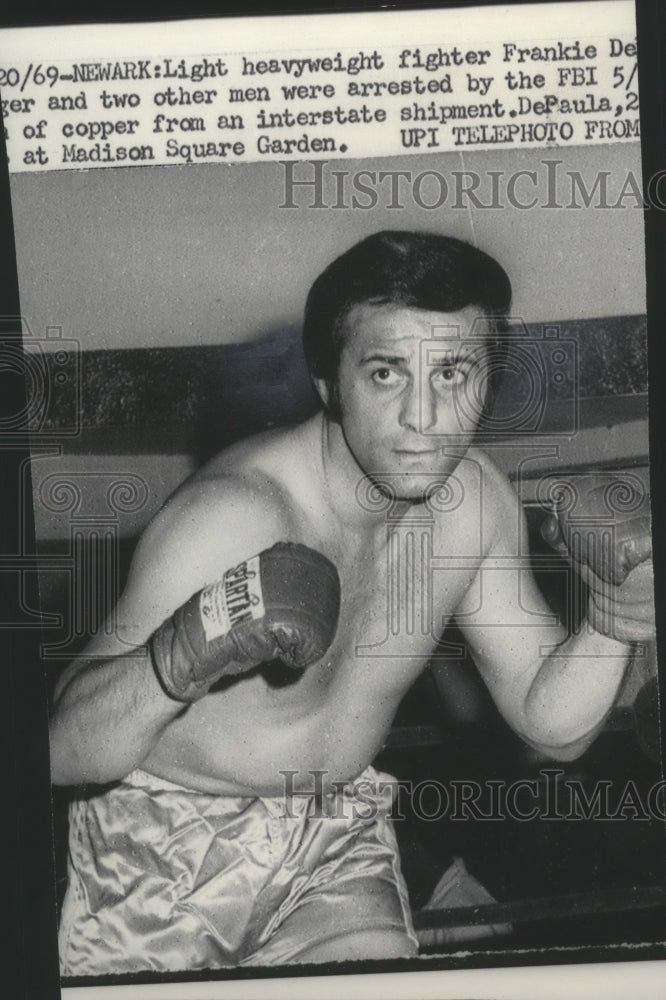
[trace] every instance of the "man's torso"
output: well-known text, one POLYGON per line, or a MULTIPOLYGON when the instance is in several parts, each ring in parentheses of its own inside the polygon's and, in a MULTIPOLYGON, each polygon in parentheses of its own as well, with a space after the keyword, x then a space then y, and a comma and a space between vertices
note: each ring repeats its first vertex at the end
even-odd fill
MULTIPOLYGON (((275 795, 284 789, 283 771, 296 772, 295 787, 312 788, 311 770, 325 771, 325 781, 347 781, 360 773, 383 745, 399 702, 432 655, 445 624, 472 583, 484 552, 481 509, 484 456, 468 455, 429 503, 401 507, 360 484, 359 504, 376 505, 375 513, 353 524, 340 522, 326 496, 329 486, 321 461, 321 425, 319 417, 294 430, 252 440, 221 455, 198 477, 203 489, 221 476, 235 475, 270 489, 289 520, 289 537, 274 540, 300 542, 325 553, 336 565, 341 579, 342 601, 338 628, 331 648, 320 661, 297 675, 277 663, 214 690, 172 722, 141 766, 156 775, 204 791, 222 794, 275 795)), ((251 523, 247 525, 247 555, 254 554, 251 523)), ((210 517, 220 516, 211 505, 210 517)))

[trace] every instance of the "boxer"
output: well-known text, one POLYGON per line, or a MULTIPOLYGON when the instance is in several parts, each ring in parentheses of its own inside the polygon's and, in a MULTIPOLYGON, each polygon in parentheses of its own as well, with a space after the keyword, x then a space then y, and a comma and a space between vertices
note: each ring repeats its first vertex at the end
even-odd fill
POLYGON ((53 782, 77 786, 70 814, 69 882, 61 919, 60 954, 65 976, 413 956, 418 949, 390 820, 391 780, 371 769, 401 698, 429 661, 445 623, 455 617, 498 710, 524 741, 557 759, 573 759, 592 742, 612 705, 633 643, 654 629, 649 559, 631 568, 617 590, 628 613, 619 635, 607 629, 602 588, 589 627, 567 637, 531 579, 521 504, 506 478, 474 443, 506 348, 503 325, 512 296, 509 279, 497 261, 462 241, 429 233, 385 232, 369 237, 340 256, 315 280, 306 305, 303 346, 323 410, 300 426, 264 433, 226 449, 176 492, 142 535, 115 616, 59 681, 50 725, 53 782), (362 785, 371 809, 354 809, 362 785), (286 778, 295 794, 285 810, 286 778))

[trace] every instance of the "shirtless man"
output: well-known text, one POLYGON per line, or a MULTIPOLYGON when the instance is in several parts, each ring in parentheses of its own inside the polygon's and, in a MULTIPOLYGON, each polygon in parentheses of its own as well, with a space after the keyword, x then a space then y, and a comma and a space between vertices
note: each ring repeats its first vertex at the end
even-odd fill
POLYGON ((516 492, 472 441, 491 392, 501 324, 509 309, 510 282, 497 262, 464 242, 430 234, 390 232, 371 236, 334 261, 317 279, 307 301, 304 349, 324 410, 300 426, 263 434, 227 449, 178 490, 148 527, 137 548, 127 586, 117 607, 115 635, 102 632, 89 644, 86 659, 70 665, 56 691, 51 740, 53 780, 59 784, 109 786, 78 794, 70 812, 70 871, 61 924, 61 962, 65 975, 409 956, 417 951, 383 784, 370 765, 386 739, 397 705, 430 657, 446 621, 456 615, 482 676, 506 722, 527 742, 558 759, 573 759, 592 742, 616 696, 633 642, 653 635, 651 565, 645 549, 621 586, 591 588, 589 626, 570 638, 550 614, 525 564, 525 529, 516 492), (377 790, 371 815, 339 807, 352 800, 359 775, 377 790), (312 771, 322 772, 327 810, 314 795, 297 796, 285 811, 285 774, 297 791, 312 789, 312 771), (235 620, 234 597, 250 579, 256 609, 235 620))

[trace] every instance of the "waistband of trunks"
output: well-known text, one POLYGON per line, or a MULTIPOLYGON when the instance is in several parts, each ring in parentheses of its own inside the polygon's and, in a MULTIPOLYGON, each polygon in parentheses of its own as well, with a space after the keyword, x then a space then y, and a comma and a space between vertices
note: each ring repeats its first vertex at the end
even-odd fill
POLYGON ((139 768, 132 770, 119 784, 145 791, 148 795, 163 792, 200 797, 211 800, 222 799, 230 805, 235 804, 240 807, 252 801, 261 800, 269 810, 285 815, 285 803, 289 803, 286 815, 305 812, 319 801, 327 804, 326 813, 332 812, 332 805, 341 799, 352 801, 357 804, 370 803, 375 806, 381 805, 388 811, 392 807, 397 791, 397 779, 368 765, 355 779, 345 781, 333 782, 333 787, 326 792, 316 776, 324 772, 310 772, 310 790, 303 790, 287 776, 298 772, 283 772, 286 787, 283 794, 271 796, 247 796, 219 795, 198 790, 158 776, 139 768))

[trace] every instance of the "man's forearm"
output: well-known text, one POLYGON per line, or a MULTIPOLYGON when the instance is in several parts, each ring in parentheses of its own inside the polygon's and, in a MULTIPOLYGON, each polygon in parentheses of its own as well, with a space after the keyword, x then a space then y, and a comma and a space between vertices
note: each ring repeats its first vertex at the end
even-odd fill
POLYGON ((586 623, 580 633, 570 637, 544 659, 528 691, 525 703, 526 738, 547 748, 573 748, 573 757, 582 752, 598 732, 615 699, 631 655, 631 646, 589 630, 586 623))
POLYGON ((183 704, 167 697, 157 680, 149 654, 138 650, 132 656, 113 658, 91 658, 58 692, 52 714, 50 730, 52 778, 55 784, 102 783, 123 777, 143 760, 155 745, 166 725, 185 708, 183 704))

